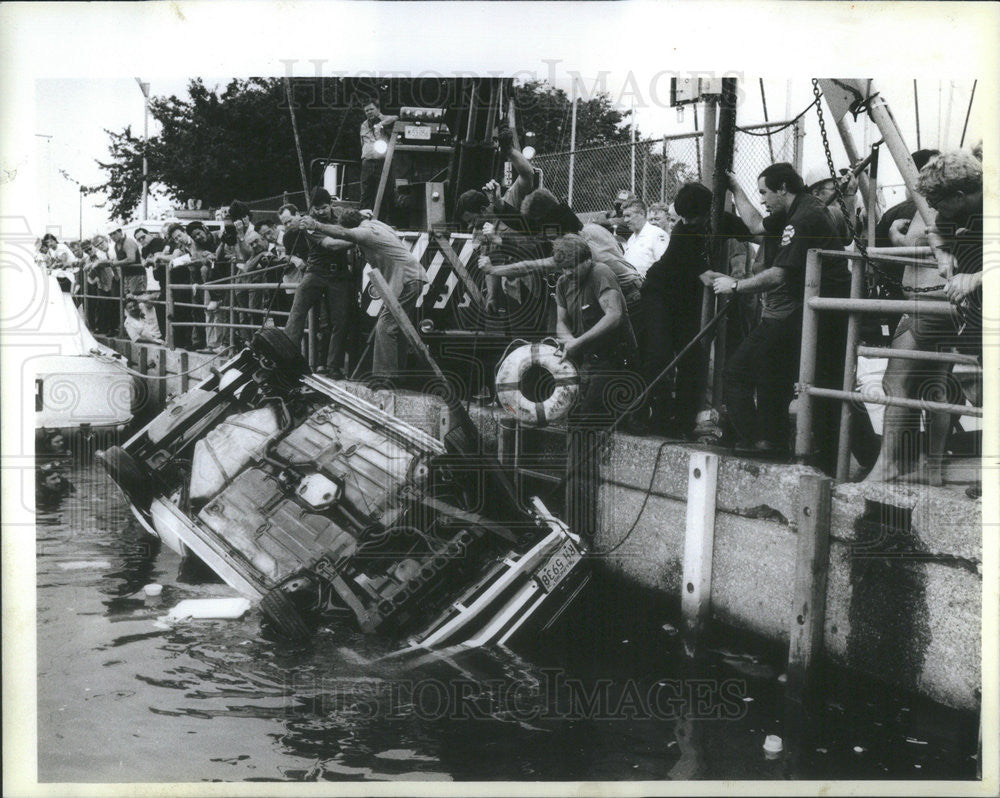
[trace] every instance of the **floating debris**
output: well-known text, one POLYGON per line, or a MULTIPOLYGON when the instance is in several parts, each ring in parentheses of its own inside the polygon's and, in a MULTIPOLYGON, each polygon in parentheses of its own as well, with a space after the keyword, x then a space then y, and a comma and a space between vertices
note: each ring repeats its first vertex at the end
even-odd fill
POLYGON ((777 754, 782 752, 783 748, 783 742, 781 737, 776 735, 767 735, 762 748, 769 754, 777 754))
POLYGON ((861 754, 865 752, 864 748, 860 746, 854 746, 853 751, 857 754, 861 754))
POLYGON ((183 600, 170 611, 164 619, 169 622, 173 622, 191 619, 238 619, 251 609, 249 600, 241 597, 236 598, 196 599, 183 600))
POLYGON ((660 628, 670 636, 676 636, 680 631, 673 625, 669 623, 666 623, 660 628))
POLYGON ((910 744, 921 745, 928 745, 927 741, 925 741, 910 737, 906 737, 906 742, 910 744))
POLYGON ((72 570, 97 569, 110 567, 110 562, 103 560, 95 560, 91 561, 71 561, 58 563, 58 567, 64 570, 72 570))

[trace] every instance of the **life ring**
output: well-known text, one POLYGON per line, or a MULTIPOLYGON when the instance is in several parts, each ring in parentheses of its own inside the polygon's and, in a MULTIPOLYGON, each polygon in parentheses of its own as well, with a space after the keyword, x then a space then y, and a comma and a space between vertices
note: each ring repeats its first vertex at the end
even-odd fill
POLYGON ((557 347, 544 342, 521 345, 505 356, 497 372, 496 381, 497 396, 501 406, 521 422, 540 427, 564 417, 569 411, 579 391, 579 375, 574 365, 568 361, 561 359, 557 347), (554 390, 548 397, 540 401, 535 395, 532 386, 527 385, 525 379, 532 367, 537 367, 548 373, 554 390))

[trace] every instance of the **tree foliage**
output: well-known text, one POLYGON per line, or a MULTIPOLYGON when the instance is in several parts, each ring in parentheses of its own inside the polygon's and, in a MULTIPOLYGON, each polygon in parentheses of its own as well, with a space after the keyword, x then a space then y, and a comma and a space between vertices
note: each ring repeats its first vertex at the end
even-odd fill
MULTIPOLYGON (((564 152, 570 149, 571 133, 572 99, 562 90, 554 87, 544 81, 530 81, 516 87, 514 93, 517 123, 521 137, 528 131, 535 133, 535 148, 540 153, 564 152)), ((597 92, 593 97, 577 102, 576 149, 616 143, 627 143, 630 139, 629 117, 632 111, 622 111, 614 107, 609 94, 597 92)))
MULTIPOLYGON (((208 87, 200 78, 189 81, 186 96, 151 96, 149 112, 160 128, 146 146, 150 184, 174 201, 201 200, 206 207, 222 206, 237 198, 249 201, 301 191, 302 183, 283 80, 279 78, 232 79, 223 88, 208 87)), ((356 161, 360 158, 359 128, 364 119, 363 105, 374 96, 380 96, 382 111, 396 114, 403 105, 445 107, 449 127, 459 138, 466 133, 457 109, 469 100, 469 82, 443 78, 296 78, 290 81, 299 134, 307 171, 313 159, 329 158, 356 161)), ((109 158, 97 161, 108 179, 90 191, 107 195, 112 218, 127 221, 141 203, 143 139, 127 127, 119 131, 109 131, 109 158)), ((570 101, 564 92, 541 82, 529 82, 514 88, 519 131, 536 133, 536 148, 540 153, 569 148, 570 101)), ((578 104, 577 147, 628 141, 627 113, 615 110, 608 95, 600 94, 578 104)), ((319 177, 310 171, 310 182, 319 177)))

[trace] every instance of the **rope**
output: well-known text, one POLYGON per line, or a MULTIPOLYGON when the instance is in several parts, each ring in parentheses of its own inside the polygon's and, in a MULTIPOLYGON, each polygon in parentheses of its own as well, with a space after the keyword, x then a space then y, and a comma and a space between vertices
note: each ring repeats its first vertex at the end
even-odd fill
POLYGON ((601 555, 611 554, 618 550, 631 536, 637 527, 639 522, 643 515, 650 497, 661 460, 664 449, 671 442, 665 440, 659 446, 648 486, 646 488, 643 500, 635 519, 630 528, 615 545, 610 548, 602 550, 596 550, 590 553, 601 555))
POLYGON ((964 146, 964 142, 967 130, 973 102, 976 86, 978 81, 974 80, 970 96, 969 104, 967 110, 960 142, 960 148, 964 146))
POLYGON ((165 380, 178 377, 187 376, 206 367, 207 365, 224 356, 228 356, 229 350, 233 347, 227 347, 225 350, 213 356, 203 363, 183 372, 173 373, 162 376, 148 374, 132 369, 122 362, 125 356, 121 355, 117 358, 106 355, 96 349, 92 349, 89 353, 102 362, 109 363, 118 367, 123 371, 133 376, 154 380, 165 380))

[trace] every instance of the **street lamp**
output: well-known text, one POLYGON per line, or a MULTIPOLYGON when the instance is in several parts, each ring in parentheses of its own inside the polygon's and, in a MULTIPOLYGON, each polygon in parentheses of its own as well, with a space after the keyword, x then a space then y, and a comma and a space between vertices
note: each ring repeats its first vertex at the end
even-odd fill
POLYGON ((148 165, 147 156, 148 134, 149 100, 149 92, 150 84, 137 77, 135 78, 144 97, 144 127, 142 167, 143 173, 142 204, 142 219, 145 220, 148 216, 148 165))

